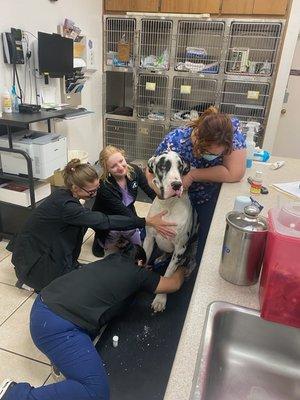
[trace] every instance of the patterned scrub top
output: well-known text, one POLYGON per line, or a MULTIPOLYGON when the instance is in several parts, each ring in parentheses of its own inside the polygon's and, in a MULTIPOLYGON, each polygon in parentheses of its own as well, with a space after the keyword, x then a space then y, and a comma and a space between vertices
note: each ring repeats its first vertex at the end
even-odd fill
MULTIPOLYGON (((223 156, 218 157, 212 161, 209 161, 203 158, 196 158, 193 154, 193 146, 191 140, 192 127, 178 127, 166 135, 162 142, 155 151, 155 155, 159 155, 168 150, 172 150, 179 154, 182 158, 182 159, 190 164, 191 168, 207 168, 223 164, 223 156)), ((219 184, 215 182, 193 182, 189 189, 189 193, 190 199, 193 205, 200 204, 210 201, 218 187, 219 184)), ((237 150, 246 148, 245 138, 239 127, 239 120, 235 118, 232 118, 233 130, 233 150, 237 150)))

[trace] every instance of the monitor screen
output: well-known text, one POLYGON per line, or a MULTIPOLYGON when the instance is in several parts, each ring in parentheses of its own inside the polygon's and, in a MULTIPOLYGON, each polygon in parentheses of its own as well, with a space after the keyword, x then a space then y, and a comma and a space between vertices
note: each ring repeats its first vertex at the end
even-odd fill
POLYGON ((38 49, 39 71, 41 73, 48 73, 52 77, 61 77, 67 74, 71 74, 73 70, 73 40, 68 38, 63 37, 57 34, 51 34, 40 32, 38 32, 38 49))

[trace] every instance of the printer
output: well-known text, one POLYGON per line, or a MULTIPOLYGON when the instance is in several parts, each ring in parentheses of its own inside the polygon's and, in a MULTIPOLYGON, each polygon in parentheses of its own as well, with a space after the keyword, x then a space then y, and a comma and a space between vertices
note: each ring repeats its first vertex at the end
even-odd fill
MULTIPOLYGON (((67 160, 67 144, 66 137, 56 134, 30 130, 24 130, 13 134, 12 139, 14 149, 22 150, 30 156, 32 163, 33 174, 34 178, 45 179, 53 175, 54 171, 65 167, 67 160)), ((2 169, 4 173, 28 175, 27 164, 26 160, 21 154, 15 153, 11 153, 1 152, 1 159, 2 169)), ((9 148, 8 135, 0 136, 0 147, 9 148)))

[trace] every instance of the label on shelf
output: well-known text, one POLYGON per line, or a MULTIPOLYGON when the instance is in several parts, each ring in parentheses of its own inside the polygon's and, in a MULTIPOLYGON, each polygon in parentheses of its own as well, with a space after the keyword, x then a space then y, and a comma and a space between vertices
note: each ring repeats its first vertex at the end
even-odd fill
POLYGON ((154 82, 146 82, 146 90, 149 91, 155 91, 156 87, 156 83, 154 82))
POLYGON ((191 86, 189 85, 181 85, 180 89, 180 93, 183 94, 191 94, 191 86))
POLYGON ((259 98, 260 92, 258 91, 248 91, 247 94, 247 99, 249 99, 258 100, 259 98))

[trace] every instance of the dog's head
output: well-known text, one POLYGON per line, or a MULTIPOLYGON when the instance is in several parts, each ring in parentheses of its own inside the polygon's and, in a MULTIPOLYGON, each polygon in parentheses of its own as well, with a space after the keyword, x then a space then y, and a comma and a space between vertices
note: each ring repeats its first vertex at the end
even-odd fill
POLYGON ((156 188, 156 192, 160 198, 165 199, 176 196, 179 197, 181 196, 183 191, 182 180, 182 176, 188 173, 190 169, 189 165, 184 161, 181 158, 177 153, 173 151, 169 151, 158 156, 155 156, 149 159, 148 164, 149 171, 154 174, 153 182, 156 188))

